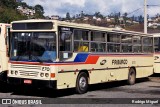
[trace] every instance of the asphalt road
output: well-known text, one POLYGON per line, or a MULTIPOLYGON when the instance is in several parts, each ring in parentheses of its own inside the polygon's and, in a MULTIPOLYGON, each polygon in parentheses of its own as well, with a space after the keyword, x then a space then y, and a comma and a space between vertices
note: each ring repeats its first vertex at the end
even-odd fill
MULTIPOLYGON (((62 98, 69 99, 78 98, 78 99, 82 98, 82 99, 87 98, 98 98, 96 99, 103 98, 104 101, 104 98, 108 100, 107 98, 115 98, 124 102, 126 102, 122 100, 126 100, 127 102, 127 98, 133 99, 136 98, 159 98, 160 100, 160 78, 158 77, 151 77, 148 79, 149 78, 139 79, 137 80, 135 85, 131 85, 131 86, 126 84, 126 81, 114 82, 105 83, 101 84, 92 85, 89 87, 89 91, 87 93, 80 95, 75 93, 74 89, 57 90, 59 91, 48 89, 37 89, 33 88, 15 87, 3 84, 1 84, 0 89, 0 98, 45 98, 53 99, 56 98, 62 98)), ((76 106, 80 107, 84 106, 91 107, 95 106, 100 107, 116 107, 114 106, 121 107, 126 107, 130 106, 135 107, 139 106, 144 107, 149 106, 160 106, 159 104, 112 104, 112 102, 111 102, 108 104, 76 104, 76 105, 76 106)), ((47 107, 52 107, 50 106, 59 107, 64 106, 69 107, 73 107, 75 104, 55 104, 56 105, 50 104, 52 105, 47 105, 47 107)), ((46 105, 23 105, 25 107, 29 106, 32 107, 41 107, 46 105)), ((16 106, 14 105, 0 105, 0 106, 5 107, 9 107, 16 106)), ((22 105, 16 105, 17 106, 21 106, 22 107, 22 105)), ((80 103, 81 103, 81 100, 80 99, 80 103)))

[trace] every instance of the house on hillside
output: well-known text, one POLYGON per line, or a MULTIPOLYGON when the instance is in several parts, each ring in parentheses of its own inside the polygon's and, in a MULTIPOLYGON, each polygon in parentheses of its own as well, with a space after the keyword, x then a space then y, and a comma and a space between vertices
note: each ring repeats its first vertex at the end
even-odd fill
POLYGON ((59 20, 60 17, 57 15, 52 15, 50 18, 53 20, 59 20))
POLYGON ((20 13, 28 16, 33 16, 35 14, 35 10, 34 9, 30 9, 26 7, 20 6, 18 6, 17 9, 20 13))

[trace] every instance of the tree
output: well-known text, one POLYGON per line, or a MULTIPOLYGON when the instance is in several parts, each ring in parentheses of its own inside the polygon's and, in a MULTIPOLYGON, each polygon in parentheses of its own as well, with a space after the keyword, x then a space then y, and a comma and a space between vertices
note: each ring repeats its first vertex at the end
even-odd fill
POLYGON ((123 15, 124 22, 126 23, 128 13, 125 12, 123 15))
POLYGON ((34 7, 35 9, 36 14, 35 12, 35 18, 44 18, 44 14, 43 16, 44 12, 44 10, 42 6, 41 5, 37 5, 34 7))
POLYGON ((119 11, 118 16, 119 17, 121 17, 121 13, 119 11))
POLYGON ((142 15, 138 16, 139 23, 143 23, 144 19, 142 15))
POLYGON ((71 16, 70 18, 70 13, 68 11, 66 14, 66 20, 70 20, 71 16))
POLYGON ((135 16, 134 15, 131 17, 132 21, 135 21, 135 16))
POLYGON ((40 5, 36 5, 35 8, 36 11, 41 13, 44 14, 44 10, 42 6, 40 5))
POLYGON ((94 16, 98 17, 99 18, 104 18, 104 16, 99 12, 95 12, 94 16))
POLYGON ((83 13, 85 12, 81 11, 81 18, 83 18, 85 14, 83 13))
POLYGON ((114 16, 115 21, 115 25, 119 25, 120 24, 119 19, 119 13, 115 13, 114 16))

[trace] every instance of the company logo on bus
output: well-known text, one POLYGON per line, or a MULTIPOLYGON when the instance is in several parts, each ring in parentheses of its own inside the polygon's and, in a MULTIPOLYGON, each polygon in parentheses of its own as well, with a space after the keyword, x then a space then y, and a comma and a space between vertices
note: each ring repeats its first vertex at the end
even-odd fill
POLYGON ((100 63, 100 65, 106 65, 104 64, 108 61, 106 60, 102 60, 100 63))
POLYGON ((128 64, 128 60, 126 59, 115 59, 113 60, 112 61, 112 65, 124 65, 128 64))

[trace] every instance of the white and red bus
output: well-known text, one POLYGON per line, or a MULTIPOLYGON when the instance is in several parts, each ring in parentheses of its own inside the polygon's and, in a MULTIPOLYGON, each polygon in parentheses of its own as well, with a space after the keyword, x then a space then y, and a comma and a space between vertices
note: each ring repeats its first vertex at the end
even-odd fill
POLYGON ((89 84, 94 84, 107 82, 114 81, 127 80, 129 84, 134 85, 136 78, 141 78, 150 76, 153 72, 153 66, 154 62, 153 53, 153 39, 152 35, 145 34, 136 32, 124 31, 113 30, 109 28, 93 26, 93 25, 72 23, 54 20, 24 20, 22 21, 15 21, 11 23, 11 40, 10 45, 11 47, 10 54, 8 78, 9 83, 17 85, 33 85, 39 87, 48 87, 58 89, 71 88, 75 87, 78 93, 83 93, 87 92, 89 84))
POLYGON ((0 80, 2 81, 6 81, 7 80, 7 76, 8 64, 8 53, 9 49, 8 44, 9 43, 8 40, 9 36, 10 26, 9 24, 0 23, 0 80))

